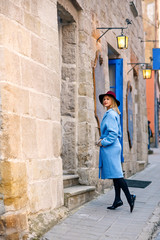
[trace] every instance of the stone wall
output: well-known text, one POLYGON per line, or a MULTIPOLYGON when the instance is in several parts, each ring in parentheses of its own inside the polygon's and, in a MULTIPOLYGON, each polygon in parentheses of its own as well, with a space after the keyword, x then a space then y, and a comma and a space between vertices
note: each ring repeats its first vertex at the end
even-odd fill
MULTIPOLYGON (((68 25, 66 21, 65 16, 63 16, 62 23, 59 23, 60 27, 61 34, 60 39, 62 42, 61 57, 62 55, 61 72, 61 111, 62 133, 62 152, 63 166, 63 170, 67 173, 74 173, 76 170, 76 104, 77 100, 76 93, 76 82, 77 78, 76 69, 77 44, 77 31, 76 22, 71 21, 68 25)), ((63 10, 63 15, 65 11, 63 10)))
MULTIPOLYGON (((131 175, 140 170, 147 164, 147 125, 145 95, 145 82, 143 81, 141 69, 137 67, 134 72, 127 73, 131 67, 126 64, 133 61, 144 62, 144 47, 138 38, 143 36, 143 26, 141 17, 135 18, 132 13, 128 1, 122 0, 120 5, 117 0, 107 1, 92 0, 87 1, 59 0, 1 0, 0 5, 0 72, 1 80, 0 85, 1 113, 0 117, 1 131, 0 137, 1 141, 0 176, 0 211, 1 215, 0 226, 1 239, 25 239, 34 237, 34 232, 40 234, 63 217, 66 210, 62 207, 64 202, 63 195, 63 173, 79 173, 80 183, 88 185, 96 185, 98 191, 112 184, 112 182, 98 180, 98 161, 99 149, 95 146, 95 142, 99 137, 98 125, 95 116, 93 73, 93 67, 97 51, 101 52, 106 83, 104 87, 104 92, 109 90, 109 71, 108 67, 109 49, 113 49, 113 58, 123 58, 123 126, 124 162, 123 166, 126 177, 131 175), (133 23, 125 32, 129 38, 129 47, 126 51, 117 49, 116 36, 121 33, 116 30, 111 30, 97 42, 97 38, 103 32, 96 27, 125 26, 125 19, 129 16, 133 23), (128 81, 130 81, 133 89, 133 118, 134 131, 133 148, 129 147, 127 131, 126 94, 128 81), (28 236, 29 231, 32 235, 28 236)), ((141 16, 141 1, 137 1, 137 9, 141 16)))
MULTIPOLYGON (((58 34, 57 13, 57 1, 35 0, 20 1, 2 0, 0 3, 0 68, 1 80, 0 84, 1 92, 1 143, 0 174, 1 178, 0 191, 0 202, 4 201, 5 211, 1 211, 0 234, 6 239, 26 239, 30 226, 32 229, 32 233, 39 228, 39 224, 43 225, 43 213, 47 219, 47 213, 51 215, 53 220, 55 215, 51 210, 57 209, 63 205, 63 192, 62 163, 60 155, 61 145, 60 103, 60 90, 61 86, 60 77, 58 34), (37 221, 39 213, 41 217, 37 221)), ((57 216, 61 217, 64 214, 60 211, 57 216)))
MULTIPOLYGON (((93 63, 95 59, 96 51, 100 50, 102 54, 104 70, 106 82, 106 91, 109 90, 108 55, 108 44, 113 48, 116 54, 113 58, 123 58, 123 130, 124 162, 123 167, 126 177, 131 175, 145 167, 147 163, 147 128, 146 107, 145 84, 142 76, 142 72, 140 68, 135 69, 136 75, 132 70, 128 75, 127 73, 131 67, 127 65, 127 63, 134 62, 144 62, 144 46, 140 42, 139 37, 143 37, 143 26, 141 18, 135 18, 132 13, 128 1, 123 0, 119 6, 118 1, 103 1, 99 4, 97 0, 84 2, 79 0, 79 2, 83 10, 79 15, 79 49, 78 102, 79 106, 78 131, 78 171, 81 178, 81 182, 85 184, 95 184, 100 187, 104 184, 109 186, 110 182, 105 183, 97 180, 98 172, 98 151, 95 147, 94 143, 99 137, 97 126, 97 123, 94 116, 94 103, 93 98, 94 92, 92 71, 93 63), (129 48, 126 50, 118 50, 116 44, 116 35, 120 35, 120 31, 112 30, 105 35, 97 42, 96 40, 104 31, 95 29, 98 27, 112 27, 125 26, 125 20, 128 16, 133 22, 125 32, 129 39, 129 48), (127 82, 131 80, 133 99, 133 121, 134 131, 133 148, 129 147, 127 131, 126 97, 127 82)), ((142 12, 141 5, 141 1, 139 1, 136 6, 140 16, 142 12)))

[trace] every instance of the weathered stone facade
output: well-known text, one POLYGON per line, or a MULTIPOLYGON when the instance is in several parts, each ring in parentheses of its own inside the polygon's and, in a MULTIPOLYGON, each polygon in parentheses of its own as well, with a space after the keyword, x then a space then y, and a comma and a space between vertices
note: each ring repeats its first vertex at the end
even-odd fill
MULTIPOLYGON (((160 1, 156 0, 157 1, 146 0, 142 2, 143 18, 143 23, 145 35, 144 41, 145 49, 145 62, 149 62, 152 67, 153 68, 153 58, 154 58, 154 62, 156 60, 153 56, 153 49, 155 48, 159 48, 160 44, 160 33, 159 29, 160 9, 160 1)), ((159 119, 158 119, 160 115, 159 107, 158 107, 160 99, 160 84, 158 70, 152 70, 152 75, 151 79, 146 79, 146 87, 147 117, 150 122, 150 125, 152 132, 153 135, 151 139, 151 146, 154 147, 158 147, 159 145, 159 141, 160 123, 159 119)))
MULTIPOLYGON (((2 239, 28 239, 33 237, 29 233, 37 232, 40 234, 64 215, 66 209, 62 207, 64 203, 63 190, 63 173, 75 173, 79 175, 81 183, 87 185, 95 185, 100 192, 103 187, 110 186, 111 182, 98 180, 98 149, 95 145, 95 141, 100 137, 94 111, 94 100, 93 67, 97 50, 100 50, 103 58, 104 73, 106 82, 105 91, 109 90, 109 79, 108 62, 109 58, 123 58, 123 124, 124 170, 127 177, 142 169, 147 163, 147 125, 145 95, 145 85, 140 67, 127 74, 129 69, 128 62, 144 62, 144 50, 138 38, 143 36, 143 29, 142 18, 134 18, 127 0, 122 0, 120 4, 118 0, 107 1, 91 0, 87 1, 79 0, 0 0, 0 9, 0 108, 1 139, 0 150, 1 154, 0 163, 0 212, 1 216, 0 223, 0 235, 2 239), (129 16, 133 23, 126 31, 129 38, 129 50, 118 50, 116 44, 117 31, 113 30, 108 32, 100 41, 96 41, 101 32, 95 28, 102 26, 124 26, 125 20, 129 16), (128 142, 126 115, 126 97, 127 83, 131 80, 133 99, 133 146, 130 150, 128 142), (109 49, 113 49, 113 56, 109 55, 109 49)), ((137 1, 137 8, 141 15, 141 1, 137 1)))

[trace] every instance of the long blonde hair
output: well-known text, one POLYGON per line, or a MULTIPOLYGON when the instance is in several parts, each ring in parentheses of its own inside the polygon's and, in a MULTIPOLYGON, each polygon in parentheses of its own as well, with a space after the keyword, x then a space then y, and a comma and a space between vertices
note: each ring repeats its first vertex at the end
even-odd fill
POLYGON ((112 97, 111 96, 112 103, 111 108, 115 111, 120 115, 121 114, 119 110, 116 102, 114 98, 112 97))

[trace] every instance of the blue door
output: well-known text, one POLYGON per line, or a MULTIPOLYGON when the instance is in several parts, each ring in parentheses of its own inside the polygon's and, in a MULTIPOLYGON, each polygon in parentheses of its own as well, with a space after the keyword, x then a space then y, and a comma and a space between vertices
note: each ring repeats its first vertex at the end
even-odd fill
POLYGON ((115 92, 117 98, 120 102, 120 104, 119 109, 121 113, 120 117, 121 121, 122 136, 121 140, 122 150, 122 154, 121 161, 124 162, 123 153, 123 59, 111 59, 113 60, 109 60, 109 72, 110 90, 114 92, 115 92))

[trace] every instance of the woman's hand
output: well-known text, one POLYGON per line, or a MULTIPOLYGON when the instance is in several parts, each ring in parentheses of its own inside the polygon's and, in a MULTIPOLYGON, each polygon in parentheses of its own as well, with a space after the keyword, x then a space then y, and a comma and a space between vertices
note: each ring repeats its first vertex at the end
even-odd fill
POLYGON ((102 139, 99 139, 96 143, 96 145, 100 147, 101 146, 103 145, 101 143, 102 139))

